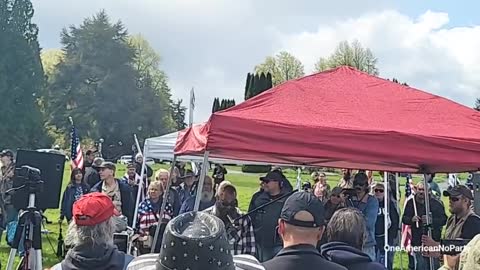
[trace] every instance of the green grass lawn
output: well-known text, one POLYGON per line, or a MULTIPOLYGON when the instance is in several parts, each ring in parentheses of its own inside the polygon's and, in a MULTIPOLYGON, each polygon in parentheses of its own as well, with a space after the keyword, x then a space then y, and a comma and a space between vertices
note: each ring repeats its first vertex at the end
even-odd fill
MULTIPOLYGON (((234 173, 233 171, 241 172, 241 167, 233 166, 226 167, 231 172, 226 175, 226 179, 234 183, 237 188, 240 208, 245 211, 247 210, 251 197, 258 189, 259 185, 259 177, 264 174, 248 174, 234 173)), ((57 240, 59 232, 59 226, 57 222, 59 215, 59 209, 47 210, 45 214, 53 224, 46 225, 46 229, 50 232, 42 235, 42 243, 43 263, 44 267, 50 267, 59 262, 55 250, 57 246, 57 240)), ((10 249, 6 244, 3 238, 0 244, 0 259, 2 265, 6 265, 7 260, 10 249)), ((288 169, 284 171, 291 183, 295 186, 297 174, 295 170, 288 169)), ((64 173, 62 191, 68 183, 70 175, 70 165, 66 164, 64 173)), ((328 182, 332 187, 336 185, 340 177, 337 175, 332 175, 328 177, 328 182)), ((117 177, 122 177, 125 172, 125 165, 117 165, 117 177)), ((400 269, 400 254, 395 255, 395 269, 400 269)), ((306 172, 302 174, 302 180, 306 181, 310 180, 310 176, 306 172)), ((167 168, 167 165, 154 164, 153 169, 156 170, 160 168, 167 168)), ((402 259, 404 267, 408 264, 406 254, 403 254, 402 259)), ((403 194, 404 188, 405 178, 401 178, 400 185, 403 194)), ((421 181, 421 175, 414 175, 414 182, 421 181)), ((64 237, 67 229, 67 225, 65 221, 62 226, 64 237)), ((445 181, 445 176, 439 176, 439 182, 445 181)), ((459 175, 462 180, 466 179, 466 175, 459 175)), ((403 207, 403 196, 399 205, 403 207)), ((444 200, 445 205, 448 205, 448 201, 444 200)), ((378 175, 375 176, 379 179, 378 175)))

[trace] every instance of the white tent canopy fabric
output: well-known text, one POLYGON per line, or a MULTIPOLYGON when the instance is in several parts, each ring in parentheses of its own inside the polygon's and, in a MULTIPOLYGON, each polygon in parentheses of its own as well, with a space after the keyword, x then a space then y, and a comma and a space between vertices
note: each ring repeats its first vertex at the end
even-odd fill
MULTIPOLYGON (((173 161, 174 151, 179 132, 174 132, 162 136, 149 138, 145 142, 144 149, 145 157, 150 158, 162 160, 166 160, 173 161)), ((263 165, 267 163, 258 162, 240 161, 225 159, 221 159, 209 158, 209 162, 217 163, 222 164, 236 164, 240 165, 244 164, 255 165, 263 165)), ((203 162, 203 155, 199 156, 185 156, 177 156, 177 161, 181 161, 185 162, 190 161, 199 163, 203 162)))

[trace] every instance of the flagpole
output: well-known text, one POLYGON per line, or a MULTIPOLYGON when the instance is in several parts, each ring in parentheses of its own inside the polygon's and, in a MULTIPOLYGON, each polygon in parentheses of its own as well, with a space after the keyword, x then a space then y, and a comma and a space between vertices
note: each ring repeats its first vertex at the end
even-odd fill
POLYGON ((190 96, 189 111, 189 127, 192 127, 193 123, 193 113, 195 105, 194 103, 195 103, 194 89, 193 86, 190 92, 190 96))
POLYGON ((145 172, 146 164, 146 158, 143 154, 140 147, 136 134, 134 134, 134 140, 139 153, 142 155, 142 167, 140 177, 140 182, 138 183, 138 187, 135 208, 132 225, 132 228, 135 228, 136 226, 138 210, 139 205, 140 201, 140 195, 144 188, 143 184, 148 181, 144 181, 145 172))

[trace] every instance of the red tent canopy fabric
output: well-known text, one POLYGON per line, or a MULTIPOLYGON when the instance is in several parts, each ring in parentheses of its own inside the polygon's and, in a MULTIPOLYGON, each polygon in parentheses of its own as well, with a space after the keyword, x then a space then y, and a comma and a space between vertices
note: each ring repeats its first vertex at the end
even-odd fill
POLYGON ((179 134, 175 150, 176 155, 199 155, 208 150, 212 157, 280 164, 305 165, 328 167, 406 172, 457 172, 478 170, 480 162, 480 113, 474 110, 444 98, 367 74, 348 67, 342 67, 284 83, 229 109, 213 114, 206 124, 195 126, 179 134))

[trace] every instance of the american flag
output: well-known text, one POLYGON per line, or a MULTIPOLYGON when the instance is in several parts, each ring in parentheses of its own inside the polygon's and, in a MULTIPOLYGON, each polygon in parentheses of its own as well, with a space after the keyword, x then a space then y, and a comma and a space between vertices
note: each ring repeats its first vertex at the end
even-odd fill
MULTIPOLYGON (((410 255, 412 252, 412 244, 411 246, 412 236, 411 227, 410 225, 402 224, 401 239, 401 247, 404 248, 410 255)), ((406 198, 404 204, 403 212, 405 212, 405 208, 409 200, 410 200, 414 199, 414 195, 413 182, 411 178, 407 176, 407 180, 405 185, 406 193, 406 198)))
POLYGON ((84 164, 83 155, 80 143, 80 140, 77 134, 77 133, 76 129, 74 125, 72 125, 71 136, 71 165, 72 169, 77 168, 83 169, 84 164))
POLYGON ((409 176, 407 176, 405 186, 405 196, 406 200, 407 200, 408 196, 409 198, 412 193, 413 187, 413 181, 411 177, 409 176))

